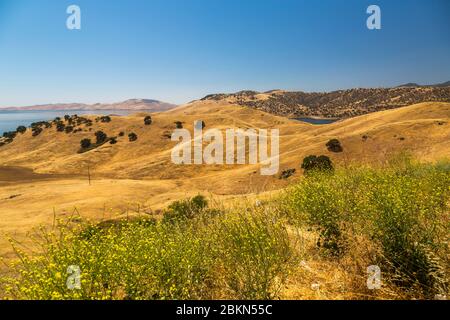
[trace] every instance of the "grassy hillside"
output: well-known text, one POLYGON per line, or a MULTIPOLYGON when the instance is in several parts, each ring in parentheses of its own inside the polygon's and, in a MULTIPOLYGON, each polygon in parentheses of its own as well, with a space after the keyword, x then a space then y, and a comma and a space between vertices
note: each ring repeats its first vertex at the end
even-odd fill
MULTIPOLYGON (((34 136, 31 130, 17 134, 13 141, 0 147, 0 192, 1 206, 0 233, 12 235, 28 246, 34 247, 27 235, 37 225, 52 225, 55 219, 68 219, 72 214, 96 221, 124 219, 144 215, 160 219, 162 210, 172 202, 202 193, 226 204, 240 202, 243 197, 252 199, 270 197, 276 194, 283 188, 302 179, 301 160, 311 154, 323 154, 329 156, 338 168, 358 164, 379 165, 384 163, 391 155, 405 150, 421 161, 434 161, 450 155, 449 137, 450 103, 424 103, 407 107, 365 115, 323 126, 316 126, 287 119, 237 105, 214 101, 202 101, 185 105, 164 113, 152 114, 152 125, 145 125, 144 118, 150 114, 142 113, 124 117, 112 117, 110 122, 96 121, 96 116, 88 117, 93 125, 82 124, 73 128, 71 132, 58 132, 56 123, 34 136), (280 132, 280 170, 296 169, 295 175, 287 179, 260 176, 258 165, 212 166, 177 166, 171 163, 170 152, 175 143, 170 141, 169 136, 176 126, 175 121, 182 122, 183 127, 193 131, 194 120, 203 120, 207 128, 278 128, 280 132), (116 144, 105 143, 91 151, 80 153, 80 141, 84 139, 95 141, 95 132, 100 130, 117 140, 116 144), (336 153, 328 150, 326 144, 331 139, 339 139, 344 152, 336 153), (137 141, 130 142, 128 136, 131 132, 137 134, 137 141), (91 179, 89 184, 88 171, 91 179)), ((0 255, 8 260, 13 259, 14 254, 5 238, 0 237, 0 255)), ((62 119, 65 126, 70 126, 67 120, 62 119)))
POLYGON ((405 158, 398 158, 383 167, 360 166, 328 172, 310 172, 306 178, 289 188, 278 197, 254 204, 243 201, 236 207, 228 207, 215 203, 209 205, 204 198, 199 196, 183 201, 175 202, 164 211, 164 218, 159 221, 147 218, 126 219, 119 222, 105 221, 99 224, 85 223, 77 217, 57 222, 53 228, 41 229, 37 241, 45 250, 36 256, 24 253, 20 244, 12 241, 21 262, 11 269, 15 277, 4 277, 1 281, 4 297, 19 299, 271 299, 279 298, 300 299, 368 299, 433 298, 449 295, 449 267, 448 226, 450 191, 450 164, 444 161, 434 165, 417 163, 405 158), (376 265, 381 269, 381 286, 374 291, 367 288, 367 266, 376 265), (79 290, 68 290, 66 284, 68 266, 78 266, 81 273, 79 290))
MULTIPOLYGON (((424 103, 403 108, 365 115, 324 126, 316 126, 287 119, 244 107, 212 101, 201 101, 186 105, 164 113, 152 114, 153 122, 148 126, 144 124, 145 113, 124 117, 111 117, 111 122, 95 122, 96 116, 89 117, 92 121, 92 126, 80 125, 76 133, 57 132, 56 126, 46 128, 34 138, 30 129, 14 138, 13 142, 0 147, 0 194, 1 206, 0 233, 12 234, 22 239, 36 225, 52 223, 54 218, 68 218, 76 209, 84 218, 97 219, 116 219, 143 214, 159 216, 159 212, 173 201, 193 196, 199 193, 211 195, 224 201, 243 196, 254 197, 275 192, 301 179, 300 165, 303 158, 311 154, 323 154, 329 156, 336 165, 343 167, 356 163, 378 164, 383 163, 393 154, 406 150, 419 160, 434 161, 450 154, 450 103, 424 103), (175 166, 170 159, 171 148, 175 145, 167 136, 176 128, 174 121, 181 121, 184 127, 192 131, 194 120, 204 120, 207 128, 280 128, 280 171, 296 168, 296 173, 288 179, 281 179, 277 176, 260 176, 258 165, 212 166, 175 166), (81 139, 95 140, 95 133, 99 129, 111 137, 117 137, 117 144, 106 143, 88 152, 79 153, 81 139), (340 139, 344 152, 335 153, 328 150, 325 143, 334 138, 340 139), (131 143, 127 135, 133 131, 139 139, 131 143), (91 177, 90 185, 88 179, 88 169, 91 177)), ((0 255, 9 258, 12 254, 8 244, 0 236, 0 255)))

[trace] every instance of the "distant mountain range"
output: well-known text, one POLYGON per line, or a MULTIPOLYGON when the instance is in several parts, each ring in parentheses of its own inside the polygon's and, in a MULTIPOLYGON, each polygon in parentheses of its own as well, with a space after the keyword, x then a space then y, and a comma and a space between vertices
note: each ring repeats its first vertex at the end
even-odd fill
POLYGON ((445 82, 436 84, 428 85, 420 85, 416 83, 408 83, 398 86, 399 87, 449 87, 450 85, 450 81, 445 82))
POLYGON ((100 104, 102 103, 92 104, 73 103, 65 104, 54 104, 38 105, 22 107, 14 107, 0 108, 0 110, 71 110, 128 110, 145 111, 160 112, 169 110, 178 106, 176 105, 156 100, 146 99, 131 99, 122 102, 107 104, 100 104))
POLYGON ((410 83, 394 88, 360 88, 327 92, 292 92, 280 90, 274 90, 261 93, 254 91, 242 91, 230 94, 211 94, 200 100, 214 100, 237 104, 278 115, 292 117, 347 118, 379 111, 393 109, 423 102, 450 102, 450 82, 426 86, 410 83))

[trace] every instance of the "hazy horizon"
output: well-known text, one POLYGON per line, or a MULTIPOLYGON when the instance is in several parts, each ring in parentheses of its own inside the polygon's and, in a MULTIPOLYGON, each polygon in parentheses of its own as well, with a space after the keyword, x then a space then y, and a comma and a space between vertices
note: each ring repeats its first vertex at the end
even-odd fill
MULTIPOLYGON (((109 101, 105 102, 101 101, 92 102, 74 101, 64 102, 60 102, 42 103, 30 105, 24 105, 0 106, 0 109, 15 108, 34 106, 59 105, 82 104, 86 105, 107 104, 111 104, 124 102, 130 100, 154 100, 160 102, 172 104, 177 105, 182 105, 190 102, 190 101, 199 100, 205 97, 205 95, 191 100, 180 103, 175 103, 168 101, 152 98, 154 97, 131 97, 124 99, 120 101, 109 101)), ((321 92, 330 92, 344 90, 354 89, 358 88, 363 89, 388 88, 395 88, 404 84, 400 84, 389 87, 384 87, 380 86, 376 87, 364 87, 342 88, 338 88, 333 90, 325 91, 326 90, 318 91, 308 91, 299 89, 297 90, 289 90, 292 91, 300 91, 308 93, 321 92)), ((228 94, 251 89, 244 88, 239 90, 226 92, 211 92, 207 95, 211 94, 228 94)), ((406 84, 414 83, 421 86, 425 86, 439 84, 444 83, 450 81, 444 81, 442 82, 429 84, 417 83, 418 82, 403 83, 406 84)), ((273 90, 286 90, 282 88, 275 88, 268 90, 263 91, 261 90, 252 90, 259 92, 267 92, 273 90)))

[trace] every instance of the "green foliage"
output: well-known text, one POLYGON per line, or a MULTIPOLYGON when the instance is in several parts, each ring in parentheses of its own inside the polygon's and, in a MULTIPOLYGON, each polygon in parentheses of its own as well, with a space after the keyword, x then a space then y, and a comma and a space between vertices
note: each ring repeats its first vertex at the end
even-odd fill
POLYGON ((190 199, 178 201, 173 202, 168 208, 164 214, 162 222, 167 223, 173 223, 182 222, 187 220, 192 219, 197 216, 202 212, 208 207, 208 203, 205 197, 201 195, 198 195, 190 199))
POLYGON ((130 142, 133 142, 137 140, 138 138, 138 136, 134 133, 130 133, 128 136, 130 142))
POLYGON ((146 116, 144 119, 144 124, 147 125, 151 125, 152 123, 152 117, 150 116, 146 116))
POLYGON ((58 132, 63 132, 65 129, 65 124, 61 122, 58 122, 56 127, 58 132))
POLYGON ((297 169, 291 168, 293 169, 289 169, 283 170, 281 174, 280 175, 280 179, 287 179, 293 175, 295 174, 296 170, 297 169))
POLYGON ((96 118, 97 123, 99 121, 103 123, 108 123, 112 121, 111 117, 109 116, 103 116, 96 118))
POLYGON ((84 139, 80 141, 80 145, 82 149, 86 149, 90 147, 91 147, 91 140, 86 138, 87 139, 84 139))
POLYGON ((39 135, 43 132, 43 129, 40 127, 33 127, 32 130, 32 136, 35 137, 39 135))
POLYGON ((73 128, 74 130, 73 126, 66 126, 65 129, 65 133, 68 133, 66 134, 73 132, 73 128))
POLYGON ((339 140, 335 139, 331 139, 326 145, 329 151, 337 153, 343 152, 343 148, 339 140))
POLYGON ((232 215, 226 219, 218 226, 219 230, 216 240, 220 246, 221 260, 224 270, 228 270, 224 275, 226 286, 231 291, 233 296, 239 299, 260 299, 267 300, 275 298, 286 279, 294 257, 285 225, 277 216, 260 212, 259 214, 253 215, 242 214, 232 215))
POLYGON ((16 131, 19 133, 24 134, 26 131, 28 129, 24 126, 21 126, 17 127, 16 131))
POLYGON ((328 172, 329 173, 334 171, 334 168, 332 162, 330 158, 324 155, 319 156, 311 155, 306 157, 305 157, 301 166, 302 170, 303 168, 305 172, 305 174, 316 171, 328 172))
POLYGON ((449 249, 444 239, 448 238, 448 206, 450 198, 450 171, 448 165, 436 165, 416 164, 408 160, 402 159, 391 162, 389 166, 377 169, 369 168, 353 168, 337 171, 332 179, 325 173, 318 171, 313 172, 296 186, 290 189, 285 197, 286 209, 293 221, 315 227, 319 232, 318 245, 331 255, 340 255, 346 252, 349 242, 348 235, 360 235, 380 249, 380 253, 372 263, 380 265, 386 277, 390 274, 390 280, 398 286, 407 290, 417 285, 424 296, 430 297, 448 290, 448 276, 445 271, 449 249))
POLYGON ((177 121, 175 122, 176 128, 177 129, 182 129, 183 127, 183 123, 181 121, 177 121))
POLYGON ((35 122, 31 124, 31 128, 39 127, 50 128, 52 126, 50 122, 45 121, 41 121, 39 122, 35 122))
POLYGON ((14 139, 16 137, 17 133, 18 132, 12 131, 10 132, 5 132, 3 133, 3 137, 9 139, 14 139))
POLYGON ((98 131, 95 133, 96 139, 96 144, 101 144, 105 142, 107 138, 107 135, 102 131, 98 131))
MULTIPOLYGON (((243 215, 231 213, 226 216, 203 218, 195 218, 184 224, 162 223, 147 220, 123 221, 106 225, 82 225, 70 228, 66 223, 61 223, 55 232, 42 231, 39 244, 46 248, 41 255, 25 255, 13 241, 21 262, 13 268, 15 277, 1 279, 6 298, 25 299, 148 299, 216 299, 223 298, 264 299, 276 297, 289 269, 292 254, 285 226, 273 216, 255 212, 243 215), (68 266, 78 266, 80 271, 81 289, 70 290, 66 285, 69 275, 68 266)), ((190 199, 192 206, 202 207, 205 203, 203 198, 190 199)))

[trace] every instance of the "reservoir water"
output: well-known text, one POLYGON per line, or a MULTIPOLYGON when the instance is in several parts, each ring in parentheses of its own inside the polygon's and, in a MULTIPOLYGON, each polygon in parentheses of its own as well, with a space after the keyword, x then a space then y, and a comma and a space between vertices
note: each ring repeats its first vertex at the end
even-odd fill
POLYGON ((294 120, 305 122, 315 125, 319 125, 330 124, 339 121, 339 119, 331 119, 311 118, 303 117, 301 118, 294 118, 294 120))
POLYGON ((27 127, 35 122, 52 120, 57 117, 64 117, 64 115, 75 115, 73 114, 82 115, 92 114, 99 115, 126 115, 137 112, 136 111, 124 110, 67 110, 31 111, 1 110, 0 108, 0 137, 4 132, 11 131, 15 131, 17 127, 22 125, 27 127))

